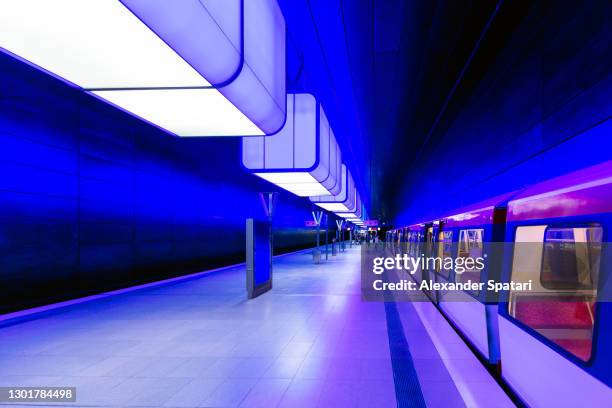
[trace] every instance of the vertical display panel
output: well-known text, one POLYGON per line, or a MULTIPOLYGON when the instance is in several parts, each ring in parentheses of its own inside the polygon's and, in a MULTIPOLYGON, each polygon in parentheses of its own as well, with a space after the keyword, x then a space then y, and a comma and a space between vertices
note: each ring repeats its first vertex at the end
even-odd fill
POLYGON ((247 279, 246 279, 248 298, 254 298, 266 292, 272 288, 272 244, 271 225, 269 221, 265 221, 253 219, 246 219, 246 265, 247 279))

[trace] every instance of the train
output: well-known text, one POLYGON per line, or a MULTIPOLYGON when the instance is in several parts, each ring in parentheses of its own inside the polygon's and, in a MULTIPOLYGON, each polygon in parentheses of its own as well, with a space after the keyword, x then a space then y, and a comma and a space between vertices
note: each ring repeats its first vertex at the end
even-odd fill
POLYGON ((492 279, 502 283, 532 281, 533 290, 505 290, 493 299, 489 293, 468 291, 450 294, 443 291, 427 291, 427 296, 488 368, 520 403, 532 407, 549 406, 612 406, 612 354, 612 313, 611 292, 612 254, 607 244, 612 236, 612 159, 536 183, 453 211, 449 214, 387 231, 386 241, 394 250, 416 255, 426 247, 436 256, 482 256, 484 252, 492 252, 485 269, 460 273, 438 269, 417 271, 412 277, 418 282, 427 279, 442 282, 486 281, 492 279))

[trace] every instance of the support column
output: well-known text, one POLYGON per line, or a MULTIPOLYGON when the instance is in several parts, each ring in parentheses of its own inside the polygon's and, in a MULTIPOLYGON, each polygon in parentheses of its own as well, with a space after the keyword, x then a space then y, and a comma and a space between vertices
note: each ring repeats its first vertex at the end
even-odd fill
POLYGON ((315 264, 319 264, 321 262, 320 241, 320 226, 323 215, 323 211, 312 211, 312 215, 316 225, 316 247, 313 253, 313 260, 315 264))

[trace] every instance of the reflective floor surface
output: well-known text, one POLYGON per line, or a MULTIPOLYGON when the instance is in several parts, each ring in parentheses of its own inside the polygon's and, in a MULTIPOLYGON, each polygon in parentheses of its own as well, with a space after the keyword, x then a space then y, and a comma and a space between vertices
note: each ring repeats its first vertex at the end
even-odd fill
POLYGON ((399 319, 394 324, 384 303, 367 303, 360 301, 360 249, 353 247, 316 266, 308 252, 296 253, 274 259, 274 290, 253 300, 246 300, 244 266, 233 267, 196 279, 105 298, 59 310, 39 318, 0 329, 0 386, 72 386, 77 388, 77 402, 65 406, 164 407, 384 407, 407 406, 451 407, 474 406, 513 406, 506 396, 435 311, 426 304, 394 304, 399 319), (404 333, 404 342, 396 339, 404 333))

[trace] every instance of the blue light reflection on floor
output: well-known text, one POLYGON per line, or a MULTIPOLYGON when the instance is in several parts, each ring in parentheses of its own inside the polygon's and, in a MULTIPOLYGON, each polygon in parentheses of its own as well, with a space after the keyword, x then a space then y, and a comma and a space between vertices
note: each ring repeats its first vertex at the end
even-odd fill
POLYGON ((395 406, 395 397, 383 305, 362 303, 359 295, 358 250, 354 249, 352 254, 341 255, 322 265, 313 265, 309 253, 281 257, 276 262, 273 292, 251 301, 245 301, 245 283, 243 267, 232 268, 203 278, 102 299, 57 311, 38 319, 0 329, 0 385, 61 385, 78 387, 78 405, 139 406, 318 406, 344 406, 356 403, 366 406, 395 406))
MULTIPOLYGON (((465 353, 457 354, 459 338, 443 321, 433 323, 444 344, 454 346, 449 350, 440 350, 432 342, 412 304, 399 303, 391 332, 383 303, 361 301, 360 250, 355 246, 319 265, 312 264, 312 254, 306 251, 275 257, 273 290, 253 300, 246 301, 244 265, 232 267, 202 277, 110 296, 50 312, 36 319, 0 328, 0 386, 77 386, 77 403, 70 406, 229 407, 397 407, 394 364, 412 365, 398 369, 416 372, 413 382, 423 393, 417 400, 431 407, 465 406, 466 395, 474 401, 495 400, 499 407, 512 406, 499 387, 464 345, 465 353), (390 346, 398 345, 388 337, 400 325, 405 337, 404 347, 410 347, 410 356, 394 362, 390 346), (445 367, 455 367, 457 361, 463 368, 451 376, 445 367), (484 398, 474 400, 474 393, 484 398)), ((444 320, 428 302, 420 306, 432 308, 433 317, 444 320)))

